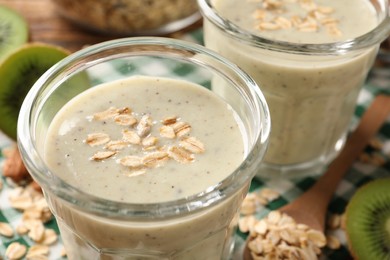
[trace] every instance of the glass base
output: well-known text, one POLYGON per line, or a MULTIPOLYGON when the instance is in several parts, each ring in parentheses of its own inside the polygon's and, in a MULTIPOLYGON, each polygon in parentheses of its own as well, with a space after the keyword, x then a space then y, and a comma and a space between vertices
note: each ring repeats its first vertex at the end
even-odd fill
MULTIPOLYGON (((162 252, 154 251, 144 245, 140 241, 139 248, 99 248, 95 246, 81 237, 74 231, 67 226, 60 218, 57 222, 61 233, 61 235, 67 254, 67 258, 70 260, 89 260, 93 259, 100 260, 189 260, 187 259, 196 260, 212 259, 219 260, 230 260, 234 247, 234 236, 235 228, 230 228, 227 230, 222 230, 201 241, 194 245, 189 245, 189 247, 178 251, 168 252, 162 252)), ((167 243, 172 241, 166 241, 167 243)))
POLYGON ((321 156, 311 161, 297 164, 283 165, 279 165, 271 164, 264 162, 260 165, 255 177, 262 179, 298 179, 308 177, 314 177, 322 174, 326 171, 328 164, 336 158, 343 148, 345 144, 346 138, 345 137, 338 140, 333 150, 326 155, 321 156))

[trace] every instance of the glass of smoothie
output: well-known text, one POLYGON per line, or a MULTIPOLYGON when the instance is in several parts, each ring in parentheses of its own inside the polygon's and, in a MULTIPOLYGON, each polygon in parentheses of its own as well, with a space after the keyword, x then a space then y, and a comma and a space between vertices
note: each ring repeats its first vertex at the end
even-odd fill
MULTIPOLYGON (((327 164, 337 155, 344 145, 356 104, 358 95, 376 56, 380 42, 386 38, 390 31, 390 23, 387 0, 245 0, 241 1, 229 0, 197 0, 204 18, 204 30, 205 46, 219 53, 238 65, 258 83, 268 103, 272 120, 272 127, 269 146, 259 173, 263 177, 300 177, 322 173, 327 164)), ((230 95, 229 90, 217 82, 215 86, 223 96, 230 95)))
POLYGON ((68 258, 72 260, 109 259, 180 259, 184 260, 227 259, 232 250, 238 210, 266 150, 270 127, 270 118, 268 108, 260 89, 250 77, 236 66, 213 52, 201 46, 173 39, 153 37, 137 37, 106 42, 86 48, 69 56, 54 66, 39 79, 28 94, 21 108, 18 125, 18 143, 24 162, 35 180, 40 184, 57 221, 68 258), (213 91, 210 86, 213 79, 217 79, 235 95, 224 97, 213 91))

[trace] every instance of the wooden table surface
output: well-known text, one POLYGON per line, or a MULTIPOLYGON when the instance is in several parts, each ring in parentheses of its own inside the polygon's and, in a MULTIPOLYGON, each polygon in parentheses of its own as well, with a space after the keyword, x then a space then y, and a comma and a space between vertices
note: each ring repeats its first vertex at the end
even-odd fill
MULTIPOLYGON (((75 51, 81 49, 83 46, 97 43, 115 38, 92 33, 81 29, 59 16, 55 9, 54 4, 49 0, 0 0, 0 3, 12 8, 25 17, 29 25, 30 33, 30 42, 42 42, 61 46, 71 51, 75 51)), ((195 28, 201 26, 201 21, 186 29, 175 34, 165 35, 169 37, 180 37, 181 33, 195 28)))

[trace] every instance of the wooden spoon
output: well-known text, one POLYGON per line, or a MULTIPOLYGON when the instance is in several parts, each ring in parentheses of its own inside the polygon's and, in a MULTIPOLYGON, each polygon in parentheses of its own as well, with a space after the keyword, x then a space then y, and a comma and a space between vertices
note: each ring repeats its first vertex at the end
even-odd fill
MULTIPOLYGON (((348 138, 345 146, 337 158, 330 164, 328 169, 310 189, 293 202, 279 209, 279 211, 286 213, 290 216, 298 223, 305 224, 312 228, 320 231, 324 231, 326 214, 329 202, 333 195, 339 183, 352 164, 362 152, 372 138, 384 122, 390 113, 390 96, 382 95, 378 95, 363 115, 358 126, 355 130, 348 138)), ((251 260, 252 258, 247 246, 244 251, 244 260, 251 260)))

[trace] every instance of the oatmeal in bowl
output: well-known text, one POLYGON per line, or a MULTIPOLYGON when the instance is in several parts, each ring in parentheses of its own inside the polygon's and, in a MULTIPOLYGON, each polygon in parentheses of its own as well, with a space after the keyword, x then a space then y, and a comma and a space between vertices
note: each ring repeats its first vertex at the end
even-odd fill
POLYGON ((95 32, 111 35, 159 35, 171 33, 182 29, 192 24, 200 19, 200 15, 198 11, 196 0, 121 0, 87 0, 83 1, 61 0, 52 0, 59 14, 78 25, 95 32))

